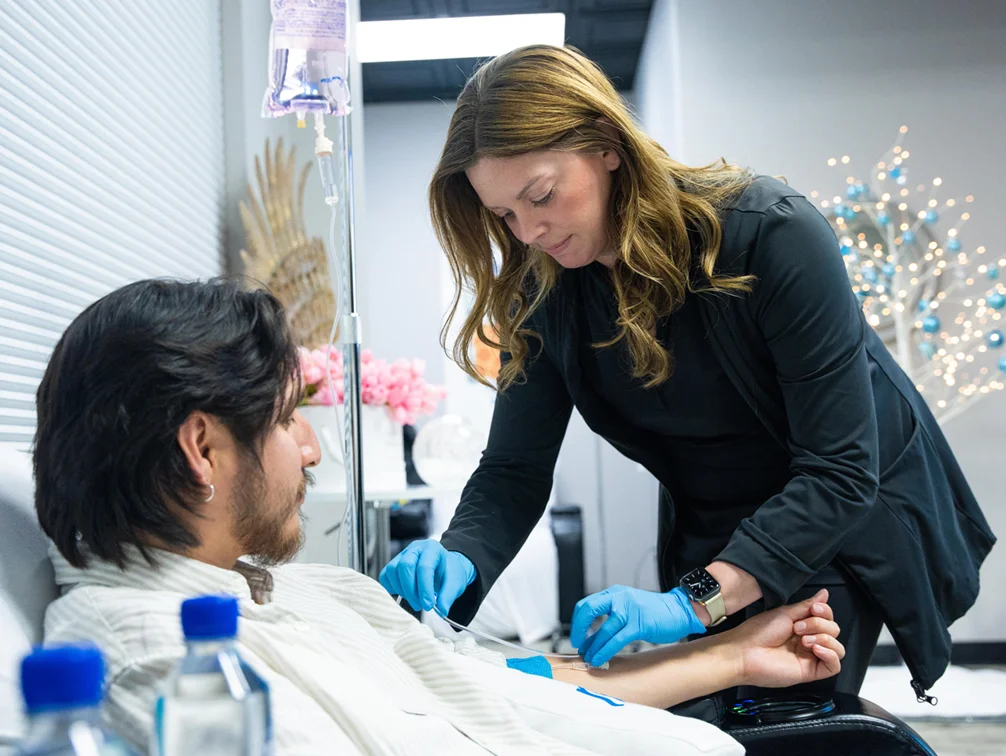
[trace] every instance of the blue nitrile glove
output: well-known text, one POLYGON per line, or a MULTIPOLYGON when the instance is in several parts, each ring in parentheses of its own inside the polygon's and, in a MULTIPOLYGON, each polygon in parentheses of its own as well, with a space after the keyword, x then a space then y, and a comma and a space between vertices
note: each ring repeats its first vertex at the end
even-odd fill
POLYGON ((608 589, 587 597, 577 603, 572 618, 570 641, 587 663, 594 666, 600 666, 609 661, 617 652, 630 643, 640 640, 656 644, 673 643, 689 635, 705 633, 706 629, 696 615, 686 594, 680 587, 666 593, 657 593, 624 586, 614 586, 608 589), (604 615, 609 617, 595 634, 585 638, 586 633, 594 619, 604 615))
POLYGON ((402 596, 417 611, 431 611, 435 605, 442 614, 447 615, 452 605, 475 579, 476 570, 472 562, 460 552, 447 551, 437 540, 427 539, 412 542, 382 570, 378 581, 392 594, 402 596))

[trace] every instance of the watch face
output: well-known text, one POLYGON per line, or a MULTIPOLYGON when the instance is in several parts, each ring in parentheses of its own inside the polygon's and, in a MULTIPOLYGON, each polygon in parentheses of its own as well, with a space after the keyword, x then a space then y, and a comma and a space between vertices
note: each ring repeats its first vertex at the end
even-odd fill
POLYGON ((681 585, 694 600, 701 602, 710 598, 716 594, 720 589, 719 583, 704 569, 700 568, 692 571, 683 577, 681 581, 681 585))

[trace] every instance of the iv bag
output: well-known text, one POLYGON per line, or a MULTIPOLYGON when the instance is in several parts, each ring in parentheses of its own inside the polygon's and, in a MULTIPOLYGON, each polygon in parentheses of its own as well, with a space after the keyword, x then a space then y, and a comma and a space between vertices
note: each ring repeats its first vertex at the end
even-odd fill
POLYGON ((349 111, 347 26, 347 0, 270 0, 273 19, 270 38, 269 64, 270 78, 263 104, 263 117, 280 117, 289 113, 319 112, 339 116, 346 115, 349 111))

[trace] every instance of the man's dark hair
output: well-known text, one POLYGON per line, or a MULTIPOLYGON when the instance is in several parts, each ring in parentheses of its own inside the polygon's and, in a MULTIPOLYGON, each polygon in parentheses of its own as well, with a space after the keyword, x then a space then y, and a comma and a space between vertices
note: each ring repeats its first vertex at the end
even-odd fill
POLYGON ((239 447, 260 465, 262 445, 273 428, 293 414, 300 391, 290 391, 292 381, 300 381, 298 358, 281 303, 266 290, 244 291, 236 281, 221 279, 204 282, 145 280, 118 289, 90 306, 71 323, 55 348, 37 393, 37 428, 34 445, 35 501, 40 524, 64 557, 74 566, 85 567, 88 554, 125 567, 127 543, 137 546, 149 561, 143 535, 153 536, 168 547, 191 548, 199 545, 196 536, 172 513, 172 503, 198 515, 198 502, 206 496, 177 443, 177 431, 193 411, 202 411, 219 419, 230 431, 239 447))

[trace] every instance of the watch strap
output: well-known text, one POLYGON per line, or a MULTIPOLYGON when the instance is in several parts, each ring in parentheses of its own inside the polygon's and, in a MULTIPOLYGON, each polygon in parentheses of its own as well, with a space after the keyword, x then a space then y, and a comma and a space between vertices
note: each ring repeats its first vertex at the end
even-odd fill
POLYGON ((725 603, 721 592, 718 592, 705 602, 699 602, 708 610, 710 617, 710 623, 709 627, 716 627, 728 618, 725 609, 725 603))

